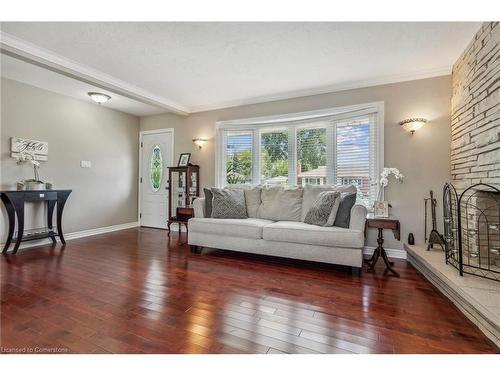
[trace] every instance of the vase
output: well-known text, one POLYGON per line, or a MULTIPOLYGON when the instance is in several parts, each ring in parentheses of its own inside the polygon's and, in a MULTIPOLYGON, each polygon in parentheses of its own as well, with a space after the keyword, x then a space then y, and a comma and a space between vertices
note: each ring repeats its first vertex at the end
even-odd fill
POLYGON ((35 191, 40 190, 45 190, 45 185, 43 182, 34 180, 25 180, 24 183, 25 190, 35 191))

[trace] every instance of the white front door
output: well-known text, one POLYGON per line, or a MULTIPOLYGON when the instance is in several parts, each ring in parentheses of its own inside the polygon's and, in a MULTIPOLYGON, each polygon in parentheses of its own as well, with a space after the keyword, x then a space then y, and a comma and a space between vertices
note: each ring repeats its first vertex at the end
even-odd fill
POLYGON ((140 188, 140 222, 141 226, 161 228, 166 228, 167 222, 169 198, 168 195, 168 167, 172 166, 173 146, 173 135, 172 131, 159 130, 158 132, 141 134, 141 165, 140 188))

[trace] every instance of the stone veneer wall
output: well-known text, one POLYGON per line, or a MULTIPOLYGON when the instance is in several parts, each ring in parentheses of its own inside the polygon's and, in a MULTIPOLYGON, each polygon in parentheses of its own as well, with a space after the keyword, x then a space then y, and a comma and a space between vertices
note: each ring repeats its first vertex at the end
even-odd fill
POLYGON ((452 182, 459 192, 473 184, 481 182, 495 185, 500 188, 500 26, 498 22, 485 22, 468 46, 453 66, 452 79, 453 90, 451 105, 451 172, 452 182))

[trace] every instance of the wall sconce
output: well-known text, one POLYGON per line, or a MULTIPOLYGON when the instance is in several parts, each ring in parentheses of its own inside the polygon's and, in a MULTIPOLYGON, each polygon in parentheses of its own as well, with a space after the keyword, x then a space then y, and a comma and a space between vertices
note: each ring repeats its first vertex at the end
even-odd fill
POLYGON ((194 138, 196 139, 192 139, 192 141, 196 147, 200 150, 202 149, 202 147, 207 140, 206 139, 198 138, 194 138))
POLYGON ((399 125, 403 127, 406 131, 408 131, 412 134, 417 130, 421 128, 427 121, 427 119, 423 118, 411 118, 399 122, 399 125))

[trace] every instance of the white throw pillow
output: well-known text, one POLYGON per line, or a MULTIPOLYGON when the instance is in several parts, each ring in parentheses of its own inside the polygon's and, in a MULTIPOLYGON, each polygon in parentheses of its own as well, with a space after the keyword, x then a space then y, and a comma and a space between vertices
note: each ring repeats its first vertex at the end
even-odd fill
POLYGON ((278 221, 300 221, 302 209, 302 202, 303 188, 263 187, 261 190, 261 203, 256 214, 258 218, 278 221))

